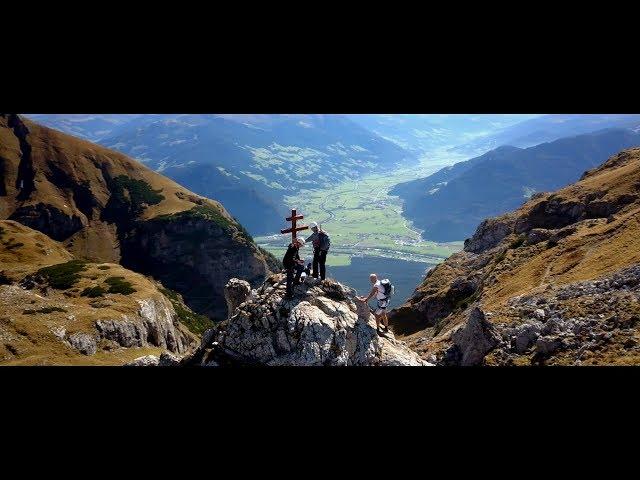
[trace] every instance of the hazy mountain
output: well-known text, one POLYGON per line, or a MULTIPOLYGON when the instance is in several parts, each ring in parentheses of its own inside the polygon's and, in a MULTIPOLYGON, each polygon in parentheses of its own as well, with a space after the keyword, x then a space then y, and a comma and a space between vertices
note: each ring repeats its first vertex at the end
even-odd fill
POLYGON ((59 130, 66 133, 95 142, 99 142, 103 138, 114 135, 126 128, 131 128, 138 125, 158 120, 164 115, 151 114, 147 115, 139 114, 26 114, 25 116, 42 124, 59 130))
POLYGON ((490 135, 504 128, 538 116, 537 114, 479 114, 475 115, 461 114, 351 114, 349 118, 382 137, 391 141, 416 154, 420 154, 438 147, 466 143, 473 139, 490 135))
POLYGON ((608 157, 622 149, 640 145, 640 133, 622 129, 612 129, 579 136, 566 138, 524 149, 513 147, 501 147, 476 158, 443 169, 431 176, 397 185, 390 193, 404 199, 404 214, 419 228, 424 229, 423 238, 439 241, 461 240, 469 236, 484 218, 500 214, 518 207, 534 193, 556 189, 578 179, 584 171, 598 165, 608 157))
POLYGON ((452 151, 465 154, 478 154, 503 145, 508 145, 520 147, 527 147, 569 136, 592 132, 608 128, 628 128, 636 131, 640 126, 640 114, 551 114, 537 117, 503 128, 499 132, 478 138, 472 141, 453 148, 452 151))
MULTIPOLYGON (((413 155, 395 144, 382 138, 342 115, 184 114, 129 118, 125 124, 121 122, 111 135, 99 138, 101 144, 131 156, 199 194, 218 199, 253 233, 258 234, 276 231, 280 228, 287 209, 285 197, 306 188, 319 188, 354 179, 365 173, 390 169, 414 160, 413 155)), ((48 125, 57 128, 59 119, 48 117, 48 125)))

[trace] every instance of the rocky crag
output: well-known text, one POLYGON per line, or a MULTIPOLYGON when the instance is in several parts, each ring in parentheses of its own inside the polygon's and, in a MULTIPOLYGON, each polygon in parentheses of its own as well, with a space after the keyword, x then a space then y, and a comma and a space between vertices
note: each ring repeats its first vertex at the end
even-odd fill
POLYGON ((551 365, 640 364, 640 298, 639 294, 640 230, 640 149, 634 148, 619 153, 599 167, 585 173, 579 182, 553 193, 539 193, 515 212, 484 221, 465 243, 465 249, 431 270, 412 298, 393 313, 391 320, 397 334, 425 358, 435 357, 439 365, 551 365))
POLYGON ((353 290, 333 280, 320 281, 312 279, 298 286, 292 300, 285 299, 284 275, 276 274, 269 277, 260 288, 252 289, 246 281, 231 279, 226 286, 225 294, 229 307, 230 317, 215 328, 204 333, 200 348, 180 363, 188 365, 258 365, 281 366, 408 366, 429 365, 390 332, 381 336, 377 334, 374 319, 367 305, 357 300, 353 290))

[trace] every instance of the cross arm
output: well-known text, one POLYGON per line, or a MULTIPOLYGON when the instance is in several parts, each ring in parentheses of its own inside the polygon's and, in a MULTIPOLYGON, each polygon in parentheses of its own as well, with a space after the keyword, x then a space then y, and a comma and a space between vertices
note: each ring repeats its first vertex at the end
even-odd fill
POLYGON ((281 229, 281 234, 290 233, 294 232, 294 231, 298 232, 297 231, 307 230, 310 228, 307 226, 301 226, 303 227, 290 228, 282 230, 281 229))

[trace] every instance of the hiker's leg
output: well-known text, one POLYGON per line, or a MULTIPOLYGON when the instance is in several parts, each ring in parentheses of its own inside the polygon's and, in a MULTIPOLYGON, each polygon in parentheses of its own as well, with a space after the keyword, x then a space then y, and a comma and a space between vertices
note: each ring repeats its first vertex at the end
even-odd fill
POLYGON ((305 268, 301 265, 296 265, 295 268, 295 275, 294 284, 298 284, 302 273, 304 269, 305 268))
POLYGON ((382 315, 382 320, 384 324, 384 325, 388 330, 388 319, 386 309, 384 309, 382 315))
POLYGON ((288 268, 286 271, 287 276, 286 283, 286 292, 287 296, 292 296, 293 294, 293 284, 294 272, 292 268, 288 268))
POLYGON ((318 256, 319 251, 318 250, 314 250, 313 263, 313 270, 312 275, 314 278, 318 278, 318 270, 319 254, 318 256))
POLYGON ((327 251, 321 251, 319 254, 320 275, 320 276, 323 281, 325 279, 326 271, 325 263, 326 261, 327 251))

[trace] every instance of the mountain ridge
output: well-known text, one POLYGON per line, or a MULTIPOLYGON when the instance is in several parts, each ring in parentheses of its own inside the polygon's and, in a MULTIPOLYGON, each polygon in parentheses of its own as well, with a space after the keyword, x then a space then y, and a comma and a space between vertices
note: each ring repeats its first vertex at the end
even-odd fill
POLYGON ((478 150, 485 151, 499 146, 508 145, 525 148, 543 143, 547 143, 561 138, 589 133, 608 128, 623 128, 637 131, 640 126, 640 114, 554 114, 545 115, 508 126, 493 134, 476 139, 466 144, 460 145, 451 149, 452 152, 475 154, 478 150))
POLYGON ((481 156, 445 168, 428 177, 396 185, 390 193, 401 197, 404 201, 403 212, 418 228, 423 229, 423 238, 439 241, 452 241, 467 238, 484 218, 506 212, 519 206, 534 193, 556 189, 578 179, 585 170, 595 167, 611 155, 622 149, 640 145, 640 134, 624 129, 607 129, 601 131, 557 140, 524 149, 510 146, 500 147, 481 156))
POLYGON ((171 288, 183 294, 187 303, 198 312, 217 317, 225 316, 223 289, 228 274, 244 277, 255 284, 261 283, 271 268, 278 268, 277 259, 257 247, 244 228, 217 202, 195 194, 122 154, 20 118, 13 114, 1 114, 0 119, 0 170, 3 195, 0 204, 0 219, 14 220, 40 231, 61 242, 73 255, 92 261, 119 263, 134 270, 153 275, 171 288))
POLYGON ((640 244, 637 240, 640 214, 640 148, 632 148, 614 155, 601 165, 585 173, 578 182, 554 192, 537 195, 515 211, 483 221, 462 251, 453 255, 430 271, 411 299, 392 313, 391 320, 395 331, 425 358, 436 357, 439 365, 622 364, 637 364, 640 359, 637 337, 640 324, 640 271, 636 268, 640 258, 640 244))
MULTIPOLYGON (((316 188, 353 179, 370 170, 383 170, 404 161, 417 161, 413 154, 371 132, 345 116, 337 115, 323 115, 285 114, 271 115, 178 114, 174 115, 160 115, 147 121, 136 119, 130 123, 134 128, 124 128, 116 134, 100 138, 100 143, 137 159, 152 169, 160 172, 203 196, 220 200, 233 215, 253 234, 273 233, 281 228, 281 217, 287 213, 285 197, 298 193, 301 189, 316 188)), ((58 125, 59 121, 52 120, 50 126, 58 125)))

